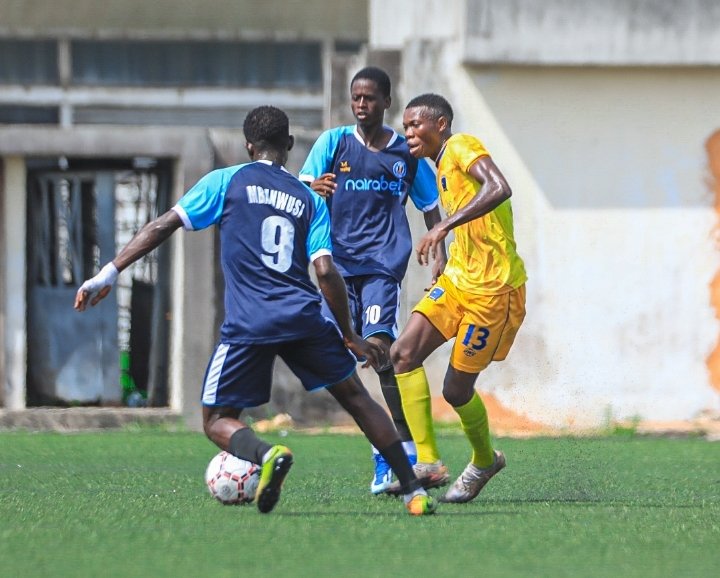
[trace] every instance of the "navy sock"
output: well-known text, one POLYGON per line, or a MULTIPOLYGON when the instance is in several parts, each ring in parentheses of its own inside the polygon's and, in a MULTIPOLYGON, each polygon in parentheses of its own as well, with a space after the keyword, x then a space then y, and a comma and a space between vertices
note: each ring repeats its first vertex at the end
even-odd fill
POLYGON ((254 431, 248 427, 237 429, 232 435, 228 447, 228 452, 237 457, 257 464, 262 464, 262 458, 273 446, 257 437, 254 431))
POLYGON ((382 393, 392 418, 394 424, 399 434, 402 441, 412 441, 412 437, 403 412, 402 403, 399 388, 392 369, 378 373, 382 393))

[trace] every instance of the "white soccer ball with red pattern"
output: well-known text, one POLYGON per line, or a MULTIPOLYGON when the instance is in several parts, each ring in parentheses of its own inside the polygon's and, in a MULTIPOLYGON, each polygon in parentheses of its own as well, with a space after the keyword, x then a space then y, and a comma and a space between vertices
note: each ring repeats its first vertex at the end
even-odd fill
POLYGON ((210 461, 205 474, 205 480, 211 495, 224 504, 229 505, 246 504, 254 500, 260 477, 260 467, 252 462, 240 459, 225 451, 221 451, 210 461))

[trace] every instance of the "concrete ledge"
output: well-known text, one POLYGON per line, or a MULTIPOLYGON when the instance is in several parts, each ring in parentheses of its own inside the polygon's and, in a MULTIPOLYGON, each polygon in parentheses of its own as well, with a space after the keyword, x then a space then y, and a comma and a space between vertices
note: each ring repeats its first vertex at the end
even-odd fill
POLYGON ((97 408, 93 407, 71 408, 49 408, 41 407, 22 410, 12 411, 0 410, 0 431, 18 430, 66 432, 111 429, 118 429, 130 425, 168 425, 174 427, 181 427, 183 423, 182 415, 165 408, 97 408))

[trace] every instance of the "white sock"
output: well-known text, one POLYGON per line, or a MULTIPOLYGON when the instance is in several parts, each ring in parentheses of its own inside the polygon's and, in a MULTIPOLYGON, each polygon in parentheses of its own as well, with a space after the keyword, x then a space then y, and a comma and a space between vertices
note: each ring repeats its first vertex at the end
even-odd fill
POLYGON ((411 440, 409 441, 403 441, 402 444, 404 450, 407 456, 408 455, 417 456, 417 452, 415 442, 411 440))
POLYGON ((415 496, 420 495, 427 495, 427 493, 424 488, 421 487, 407 494, 403 494, 404 503, 406 504, 410 502, 415 496))
POLYGON ((268 459, 270 455, 274 448, 274 446, 266 452, 263 456, 261 465, 265 463, 268 459))

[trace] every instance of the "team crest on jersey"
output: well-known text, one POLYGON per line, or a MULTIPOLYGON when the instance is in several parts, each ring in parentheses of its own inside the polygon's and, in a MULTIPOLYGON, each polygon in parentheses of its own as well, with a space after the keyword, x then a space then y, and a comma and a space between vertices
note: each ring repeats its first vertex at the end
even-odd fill
POLYGON ((447 181, 445 176, 442 176, 441 179, 441 186, 443 191, 447 192, 448 188, 447 187, 447 181))
POLYGON ((444 290, 438 287, 434 287, 428 294, 427 297, 432 300, 436 301, 444 294, 444 290))
POLYGON ((349 165, 349 161, 345 160, 341 160, 339 164, 339 168, 340 172, 346 173, 351 171, 351 166, 349 165))
POLYGON ((403 161, 398 161, 394 163, 392 170, 394 175, 398 178, 401 178, 405 176, 407 172, 407 164, 403 161))
POLYGON ((476 352, 474 351, 470 348, 467 348, 463 350, 464 355, 468 357, 472 357, 476 355, 476 352))

